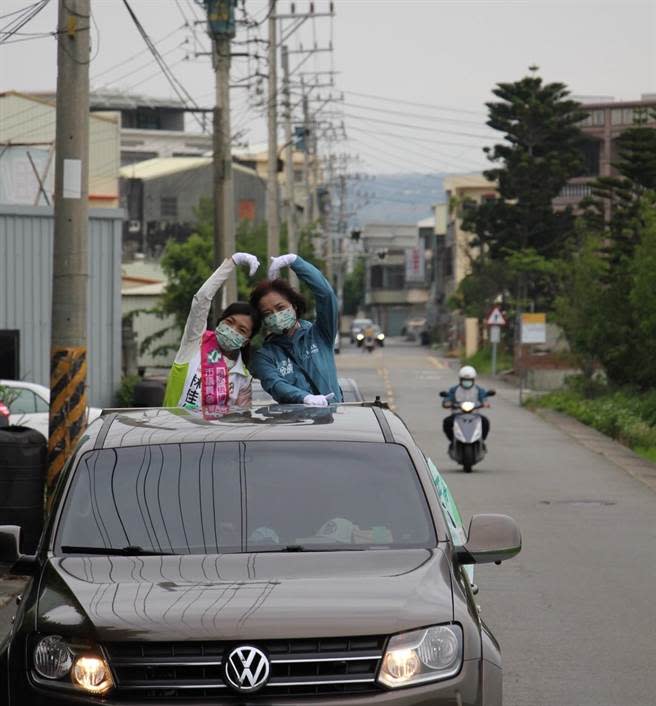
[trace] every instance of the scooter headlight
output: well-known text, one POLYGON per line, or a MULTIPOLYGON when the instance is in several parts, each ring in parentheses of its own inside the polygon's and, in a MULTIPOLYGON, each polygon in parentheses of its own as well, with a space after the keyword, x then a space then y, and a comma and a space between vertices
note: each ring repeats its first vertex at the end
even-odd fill
POLYGON ((465 401, 461 403, 460 407, 463 412, 468 413, 472 412, 475 408, 475 403, 474 403, 470 401, 465 401))
POLYGON ((383 341, 385 339, 385 335, 384 333, 380 333, 377 335, 377 339, 380 341, 383 341))
POLYGON ((365 337, 364 336, 363 334, 358 334, 356 338, 359 341, 363 341, 365 337))

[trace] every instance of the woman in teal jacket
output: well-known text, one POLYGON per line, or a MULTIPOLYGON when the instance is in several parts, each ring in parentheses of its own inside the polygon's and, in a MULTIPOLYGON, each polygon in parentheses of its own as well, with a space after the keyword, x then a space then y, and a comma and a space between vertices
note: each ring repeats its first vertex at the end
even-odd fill
POLYGON ((301 403, 314 406, 326 406, 331 402, 342 402, 342 394, 338 383, 334 352, 334 342, 337 334, 338 318, 338 302, 332 287, 318 269, 295 254, 289 254, 272 259, 268 279, 258 285, 251 294, 250 303, 259 311, 268 335, 262 347, 253 357, 252 368, 255 376, 261 380, 262 386, 278 403, 301 403), (280 269, 289 265, 300 280, 309 286, 314 296, 316 305, 316 319, 314 323, 301 319, 307 307, 304 297, 285 280, 278 277, 280 269))

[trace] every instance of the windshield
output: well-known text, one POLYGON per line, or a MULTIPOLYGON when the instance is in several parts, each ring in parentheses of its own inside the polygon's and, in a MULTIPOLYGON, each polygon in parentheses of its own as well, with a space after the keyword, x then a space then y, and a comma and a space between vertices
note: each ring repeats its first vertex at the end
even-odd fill
POLYGON ((117 549, 139 547, 139 551, 182 554, 235 553, 253 551, 299 551, 436 546, 433 524, 417 473, 405 448, 384 443, 336 442, 221 442, 160 445, 89 451, 80 460, 66 499, 55 546, 117 549))

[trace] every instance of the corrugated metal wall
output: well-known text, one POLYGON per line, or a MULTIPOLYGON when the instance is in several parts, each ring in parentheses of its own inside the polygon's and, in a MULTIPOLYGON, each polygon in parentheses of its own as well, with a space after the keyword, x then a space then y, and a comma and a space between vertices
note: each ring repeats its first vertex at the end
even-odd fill
MULTIPOLYGON (((49 386, 49 364, 54 211, 48 207, 9 206, 0 204, 0 329, 18 329, 20 333, 20 378, 49 386)), ((123 212, 118 209, 91 209, 90 214, 89 244, 88 335, 88 383, 89 404, 93 406, 111 406, 121 375, 121 235, 123 212)))

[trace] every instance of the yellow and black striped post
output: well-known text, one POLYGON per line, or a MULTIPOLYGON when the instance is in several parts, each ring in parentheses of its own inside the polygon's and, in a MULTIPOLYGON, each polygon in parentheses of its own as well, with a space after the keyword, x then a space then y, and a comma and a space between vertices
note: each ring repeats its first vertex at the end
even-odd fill
POLYGON ((82 347, 62 348, 54 350, 51 360, 51 383, 47 487, 48 497, 52 494, 58 477, 71 451, 79 439, 85 428, 87 419, 86 378, 87 371, 86 348, 82 347))

